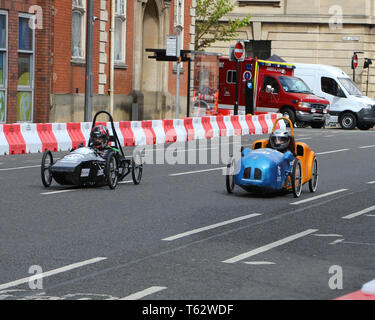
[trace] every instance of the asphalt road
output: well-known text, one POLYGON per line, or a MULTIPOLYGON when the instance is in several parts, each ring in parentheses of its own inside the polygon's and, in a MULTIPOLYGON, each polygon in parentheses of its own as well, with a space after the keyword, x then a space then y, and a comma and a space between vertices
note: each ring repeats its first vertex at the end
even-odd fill
MULTIPOLYGON (((345 131, 338 129, 317 129, 297 128, 296 133, 297 140, 305 142, 318 154, 320 176, 317 193, 310 193, 305 184, 301 198, 295 199, 291 193, 263 196, 247 193, 237 187, 233 195, 226 194, 225 179, 220 169, 223 163, 205 164, 145 165, 141 184, 137 186, 130 183, 120 184, 114 192, 108 188, 68 188, 53 184, 48 190, 42 186, 40 175, 41 154, 0 156, 0 300, 11 299, 116 299, 197 300, 305 299, 332 299, 360 289, 363 284, 375 278, 374 264, 375 234, 375 131, 345 131), (43 273, 42 279, 29 279, 36 269, 43 273), (342 271, 342 289, 338 278, 342 271)), ((216 142, 201 147, 202 154, 217 149, 216 142)), ((247 145, 260 136, 242 137, 242 145, 247 145)), ((188 159, 186 151, 178 151, 188 159)), ((63 153, 55 153, 55 157, 60 158, 63 153)))

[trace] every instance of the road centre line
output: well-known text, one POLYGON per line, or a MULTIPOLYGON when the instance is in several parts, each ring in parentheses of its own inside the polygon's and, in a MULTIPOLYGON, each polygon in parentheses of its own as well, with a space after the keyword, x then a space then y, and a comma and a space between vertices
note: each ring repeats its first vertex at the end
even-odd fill
POLYGON ((7 171, 18 170, 22 169, 35 168, 42 166, 40 165, 35 165, 33 166, 25 166, 21 167, 9 168, 4 168, 0 169, 0 171, 7 171))
POLYGON ((323 194, 306 199, 291 203, 289 204, 293 205, 296 205, 304 203, 318 199, 325 197, 342 192, 349 190, 347 189, 341 189, 337 190, 323 194))
POLYGON ((262 214, 256 213, 252 214, 251 214, 239 217, 229 220, 218 223, 203 227, 199 228, 189 231, 172 236, 162 239, 164 241, 172 241, 178 239, 198 233, 212 229, 243 220, 252 218, 260 215, 262 214))
POLYGON ((308 235, 314 233, 318 231, 318 229, 309 229, 305 231, 304 231, 277 241, 261 247, 242 254, 226 260, 221 262, 228 263, 235 263, 239 261, 243 260, 263 252, 270 250, 274 248, 290 242, 308 235))
POLYGON ((39 193, 42 195, 49 195, 56 194, 60 193, 71 192, 79 190, 78 188, 76 189, 67 189, 55 191, 49 192, 39 193))
POLYGON ((364 146, 358 147, 361 149, 371 148, 375 147, 375 145, 367 145, 369 146, 364 146))
POLYGON ((140 299, 144 297, 160 291, 167 289, 167 287, 156 286, 152 286, 152 287, 146 289, 135 293, 120 299, 118 300, 136 300, 140 299))
POLYGON ((315 154, 320 155, 334 153, 347 151, 351 149, 341 149, 339 150, 335 150, 323 152, 317 153, 315 154))
POLYGON ((201 170, 186 172, 177 173, 173 174, 169 174, 169 176, 178 176, 192 174, 206 172, 212 171, 221 170, 225 169, 227 167, 218 167, 220 168, 216 168, 201 170))
POLYGON ((22 284, 34 281, 38 279, 44 278, 57 274, 75 269, 81 267, 91 264, 99 262, 108 259, 105 257, 99 257, 95 258, 76 263, 71 264, 64 267, 59 268, 38 274, 10 282, 0 285, 0 290, 1 290, 17 286, 21 284, 22 284))
POLYGON ((351 219, 364 214, 370 212, 375 211, 375 206, 371 206, 371 207, 362 210, 345 216, 341 218, 344 219, 351 219))
POLYGON ((369 181, 371 182, 367 182, 367 184, 375 184, 375 181, 369 181))

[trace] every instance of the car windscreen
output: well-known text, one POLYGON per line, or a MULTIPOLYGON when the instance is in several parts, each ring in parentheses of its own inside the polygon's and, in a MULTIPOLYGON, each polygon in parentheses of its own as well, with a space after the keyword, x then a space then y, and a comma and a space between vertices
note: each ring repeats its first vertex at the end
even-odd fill
POLYGON ((350 95, 358 96, 362 96, 362 94, 361 92, 357 87, 353 81, 349 78, 338 78, 338 79, 341 84, 346 90, 350 95))
POLYGON ((294 77, 286 76, 278 76, 279 80, 285 92, 298 93, 304 93, 311 94, 312 92, 311 90, 308 86, 302 79, 294 77))

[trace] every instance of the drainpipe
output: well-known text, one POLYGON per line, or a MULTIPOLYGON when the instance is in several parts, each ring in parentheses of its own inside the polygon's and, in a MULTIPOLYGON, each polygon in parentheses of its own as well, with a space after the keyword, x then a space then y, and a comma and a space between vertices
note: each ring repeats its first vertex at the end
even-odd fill
POLYGON ((114 11, 115 5, 115 0, 111 0, 111 15, 110 40, 110 85, 109 89, 110 97, 110 114, 113 115, 114 107, 114 42, 115 16, 115 9, 114 11))

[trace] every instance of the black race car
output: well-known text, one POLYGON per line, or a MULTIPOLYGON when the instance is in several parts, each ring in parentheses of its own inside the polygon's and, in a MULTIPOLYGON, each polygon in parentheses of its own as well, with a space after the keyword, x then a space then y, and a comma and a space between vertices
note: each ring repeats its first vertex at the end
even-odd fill
POLYGON ((54 162, 51 151, 47 150, 44 152, 41 165, 41 176, 44 187, 49 187, 53 179, 58 183, 62 185, 89 186, 101 186, 108 185, 110 189, 115 189, 119 181, 122 181, 131 171, 133 183, 137 185, 141 180, 143 170, 142 157, 140 153, 135 153, 131 159, 126 159, 115 129, 112 116, 107 111, 99 111, 94 117, 91 128, 95 127, 96 120, 98 115, 103 113, 109 116, 113 134, 110 138, 111 146, 106 149, 103 153, 92 147, 92 142, 89 140, 87 147, 81 146, 73 150, 58 161, 54 162))

